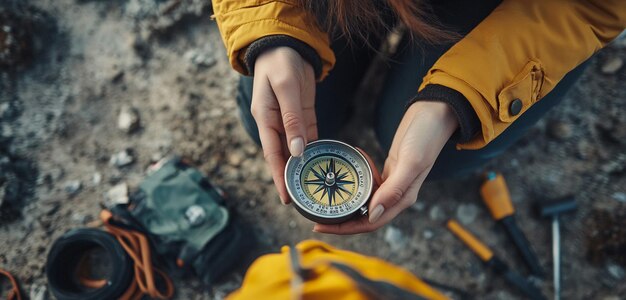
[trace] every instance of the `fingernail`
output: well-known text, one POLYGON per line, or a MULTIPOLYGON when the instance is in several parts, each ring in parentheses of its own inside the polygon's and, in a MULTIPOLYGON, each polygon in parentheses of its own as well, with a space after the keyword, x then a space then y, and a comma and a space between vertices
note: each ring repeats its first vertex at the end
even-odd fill
POLYGON ((296 137, 291 140, 290 145, 290 152, 292 156, 298 157, 302 155, 304 148, 304 141, 302 137, 296 137))
POLYGON ((279 198, 282 204, 285 205, 286 205, 286 200, 281 196, 279 196, 279 198))
POLYGON ((380 218, 384 211, 384 207, 383 206, 379 204, 373 209, 369 216, 369 223, 375 223, 380 218))

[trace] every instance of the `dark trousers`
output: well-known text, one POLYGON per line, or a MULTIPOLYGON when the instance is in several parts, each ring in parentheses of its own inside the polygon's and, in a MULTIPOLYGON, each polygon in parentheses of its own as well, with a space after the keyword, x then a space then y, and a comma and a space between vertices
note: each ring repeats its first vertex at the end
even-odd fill
MULTIPOLYGON (((400 45, 397 52, 389 61, 389 71, 377 104, 374 126, 379 143, 385 151, 389 150, 396 130, 404 114, 407 103, 414 96, 426 73, 439 58, 451 47, 453 43, 430 45, 417 39, 404 38, 400 45)), ((566 93, 581 75, 586 65, 582 64, 566 75, 553 90, 529 109, 499 136, 480 150, 456 150, 454 142, 450 142, 444 147, 427 179, 439 179, 461 177, 469 174, 493 158, 499 155, 521 138, 523 134, 553 107, 562 101, 566 93)), ((319 139, 333 139, 349 113, 349 102, 375 55, 375 51, 367 47, 350 47, 346 41, 337 38, 331 46, 337 57, 336 65, 327 78, 316 86, 316 111, 318 122, 319 139)), ((463 36, 481 22, 501 1, 495 0, 474 1, 470 4, 462 0, 440 1, 433 5, 433 11, 443 25, 463 36)), ((241 76, 239 84, 237 100, 244 126, 253 139, 260 144, 257 127, 250 111, 253 78, 241 76)))

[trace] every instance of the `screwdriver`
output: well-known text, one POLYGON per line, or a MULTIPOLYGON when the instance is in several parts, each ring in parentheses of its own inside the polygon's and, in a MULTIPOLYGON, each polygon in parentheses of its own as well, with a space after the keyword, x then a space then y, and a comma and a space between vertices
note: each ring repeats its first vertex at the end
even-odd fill
POLYGON ((487 172, 485 181, 480 188, 480 193, 485 204, 488 208, 494 220, 502 225, 532 274, 540 278, 544 278, 545 274, 532 247, 526 237, 517 224, 515 216, 515 210, 513 206, 507 185, 502 175, 494 172, 487 172))
POLYGON ((539 289, 523 277, 518 273, 508 267, 504 262, 494 255, 494 254, 490 249, 471 233, 462 227, 459 223, 454 220, 449 220, 447 223, 447 228, 479 257, 487 267, 493 269, 498 274, 502 275, 506 281, 523 293, 531 299, 546 299, 539 289))

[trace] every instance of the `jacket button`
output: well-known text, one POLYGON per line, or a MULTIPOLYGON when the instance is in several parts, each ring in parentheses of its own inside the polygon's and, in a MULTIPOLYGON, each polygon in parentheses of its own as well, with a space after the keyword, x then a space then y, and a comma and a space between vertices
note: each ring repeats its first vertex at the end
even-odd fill
POLYGON ((521 112, 523 105, 522 101, 518 98, 516 98, 510 103, 509 110, 510 115, 513 116, 517 115, 521 112))

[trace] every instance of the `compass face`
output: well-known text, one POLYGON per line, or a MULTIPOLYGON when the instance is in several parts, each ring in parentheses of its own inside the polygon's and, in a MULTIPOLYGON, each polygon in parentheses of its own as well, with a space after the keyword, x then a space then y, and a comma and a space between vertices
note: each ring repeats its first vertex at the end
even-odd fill
POLYGON ((305 216, 311 218, 309 215, 313 215, 315 220, 326 219, 330 221, 350 215, 361 208, 367 201, 370 195, 372 187, 372 175, 370 167, 363 155, 354 148, 342 142, 327 140, 321 140, 308 144, 302 157, 290 157, 285 172, 285 178, 288 191, 294 202, 305 216))

